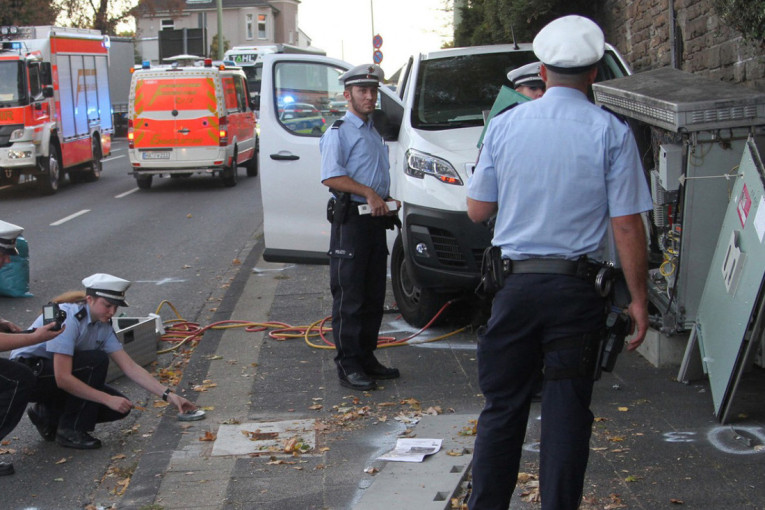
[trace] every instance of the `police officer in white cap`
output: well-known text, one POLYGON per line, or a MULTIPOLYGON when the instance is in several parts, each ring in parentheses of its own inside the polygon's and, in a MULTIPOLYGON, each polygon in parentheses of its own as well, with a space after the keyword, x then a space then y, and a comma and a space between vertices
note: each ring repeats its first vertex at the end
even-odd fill
MULTIPOLYGON (((28 410, 28 415, 42 437, 49 442, 54 440, 61 446, 80 449, 94 449, 101 447, 101 441, 90 434, 98 423, 118 420, 127 416, 134 404, 129 399, 105 382, 110 357, 129 378, 146 390, 173 404, 182 412, 194 410, 194 405, 157 381, 125 352, 110 322, 120 306, 126 306, 125 293, 132 282, 107 274, 98 273, 84 279, 85 292, 80 294, 80 302, 60 304, 60 308, 66 313, 65 330, 61 335, 43 344, 17 349, 11 353, 11 359, 34 369, 37 376, 37 383, 30 400, 38 404, 28 410)), ((31 326, 40 327, 44 321, 40 315, 31 326)))
POLYGON ((383 72, 378 65, 360 65, 338 77, 345 87, 344 96, 348 103, 348 109, 344 117, 335 122, 320 139, 321 161, 321 180, 335 195, 327 207, 332 223, 330 246, 330 283, 333 296, 332 329, 336 350, 335 360, 341 385, 355 390, 369 390, 375 388, 377 379, 399 378, 399 370, 382 365, 374 356, 383 315, 386 285, 387 259, 386 228, 392 228, 395 214, 388 206, 390 185, 388 150, 372 122, 383 72), (370 213, 361 214, 358 206, 370 207, 370 213))
POLYGON ((545 84, 541 77, 540 72, 541 62, 533 62, 514 69, 507 74, 507 76, 516 91, 532 99, 536 99, 543 96, 545 89, 545 84))
POLYGON ((491 121, 468 192, 468 216, 477 223, 497 214, 492 244, 500 248, 505 276, 504 286, 496 293, 487 327, 479 332, 478 353, 479 384, 487 402, 479 418, 473 460, 471 510, 507 510, 517 477, 536 374, 544 367, 540 469, 541 504, 544 510, 574 510, 580 505, 587 462, 593 416, 589 408, 592 394, 595 357, 586 354, 597 351, 608 303, 595 289, 591 269, 602 269, 604 241, 608 225, 612 226, 622 267, 631 296, 628 311, 637 330, 627 347, 630 351, 640 346, 648 328, 646 247, 641 212, 651 209, 651 199, 634 138, 627 125, 614 115, 590 103, 586 96, 605 48, 603 33, 594 22, 577 15, 556 19, 542 29, 533 41, 534 52, 542 63, 540 73, 546 84, 544 97, 521 104, 491 121))
MULTIPOLYGON (((4 439, 15 427, 22 417, 35 384, 35 377, 33 372, 27 367, 0 357, 0 440, 4 439)), ((56 324, 50 324, 32 331, 25 332, 15 324, 0 317, 0 352, 41 343, 56 337, 62 332, 53 330, 56 324)), ((11 256, 17 255, 16 240, 23 233, 23 228, 0 220, 0 267, 9 262, 11 256)), ((14 466, 9 462, 0 462, 0 476, 10 475, 14 473, 14 466)))

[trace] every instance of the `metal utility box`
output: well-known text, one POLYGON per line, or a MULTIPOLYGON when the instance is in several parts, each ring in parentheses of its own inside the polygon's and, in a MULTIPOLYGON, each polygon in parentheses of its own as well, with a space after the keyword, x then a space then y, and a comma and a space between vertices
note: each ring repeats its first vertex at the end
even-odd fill
POLYGON ((736 177, 736 171, 749 136, 765 125, 765 94, 737 85, 714 80, 671 68, 664 68, 593 84, 595 102, 650 127, 652 140, 655 145, 654 168, 648 168, 654 204, 651 220, 651 242, 652 256, 661 266, 650 271, 649 298, 660 314, 659 332, 669 336, 690 331, 697 318, 698 306, 736 177))
MULTIPOLYGON (((138 318, 128 317, 112 318, 112 324, 118 338, 123 345, 125 350, 136 363, 144 367, 157 360, 157 348, 160 335, 156 328, 156 321, 154 317, 142 317, 138 318)), ((110 361, 107 376, 107 382, 112 381, 124 375, 122 371, 114 362, 110 361)))

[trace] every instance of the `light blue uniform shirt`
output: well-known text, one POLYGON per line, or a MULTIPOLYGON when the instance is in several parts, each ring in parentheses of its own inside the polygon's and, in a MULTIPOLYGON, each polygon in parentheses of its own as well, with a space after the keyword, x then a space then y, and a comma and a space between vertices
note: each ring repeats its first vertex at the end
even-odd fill
POLYGON ((476 168, 468 186, 468 196, 474 200, 499 203, 493 245, 501 247, 504 258, 521 259, 540 257, 575 259, 584 254, 600 260, 609 218, 641 213, 652 208, 652 202, 634 138, 628 126, 614 115, 590 103, 585 95, 574 89, 556 86, 548 89, 542 98, 520 105, 494 118, 489 125, 476 168))
MULTIPOLYGON (((321 180, 342 176, 347 176, 359 183, 371 187, 383 200, 389 196, 390 183, 388 149, 379 133, 374 129, 371 117, 365 122, 348 110, 343 118, 343 124, 337 129, 329 128, 320 139, 321 163, 321 180)), ((352 195, 352 200, 365 203, 366 199, 362 196, 352 195)))
MULTIPOLYGON (((55 338, 46 342, 13 350, 10 355, 11 360, 18 357, 38 357, 52 359, 54 353, 63 354, 73 356, 75 352, 87 350, 102 350, 108 354, 123 349, 111 324, 102 322, 91 322, 89 306, 85 305, 69 303, 63 303, 58 306, 68 314, 64 323, 66 327, 64 331, 55 338), (81 310, 81 320, 76 317, 81 310)), ((33 328, 41 327, 44 323, 41 315, 31 324, 33 328)))

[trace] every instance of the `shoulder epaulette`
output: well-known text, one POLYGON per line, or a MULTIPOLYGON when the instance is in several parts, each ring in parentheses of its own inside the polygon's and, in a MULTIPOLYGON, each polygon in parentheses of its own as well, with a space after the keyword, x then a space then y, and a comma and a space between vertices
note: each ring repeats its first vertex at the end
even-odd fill
POLYGON ((623 123, 628 125, 628 121, 626 117, 612 110, 606 106, 604 105, 599 106, 605 111, 613 115, 623 123))
POLYGON ((338 119, 334 121, 331 127, 331 129, 339 129, 340 127, 344 122, 344 120, 342 119, 338 119))
POLYGON ((79 321, 83 320, 87 315, 87 311, 85 307, 83 307, 75 314, 75 318, 79 321))

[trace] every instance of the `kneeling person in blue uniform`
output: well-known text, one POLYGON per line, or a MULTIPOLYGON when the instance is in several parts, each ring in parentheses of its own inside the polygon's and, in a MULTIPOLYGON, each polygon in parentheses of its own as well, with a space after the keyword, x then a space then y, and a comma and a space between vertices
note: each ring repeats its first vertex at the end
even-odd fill
POLYGON ((333 299, 332 326, 336 350, 335 360, 341 385, 358 390, 369 390, 376 387, 375 379, 391 379, 399 377, 399 370, 382 365, 374 356, 383 315, 387 273, 387 256, 386 229, 393 228, 396 213, 388 208, 390 182, 388 152, 381 135, 375 129, 372 121, 383 71, 377 65, 360 65, 338 77, 345 84, 344 96, 348 102, 348 109, 344 117, 333 124, 320 139, 322 181, 335 195, 327 208, 332 222, 330 245, 330 282, 333 299), (370 214, 360 213, 359 206, 369 206, 370 214))
MULTIPOLYGON (((43 438, 66 447, 81 449, 93 449, 101 447, 101 441, 90 434, 97 424, 122 419, 128 415, 133 405, 129 399, 105 382, 110 357, 130 379, 146 390, 173 404, 182 412, 195 410, 194 404, 174 393, 155 379, 125 352, 110 322, 119 306, 128 306, 125 300, 125 292, 130 285, 129 281, 99 272, 86 278, 82 282, 85 287, 85 303, 63 303, 59 307, 66 312, 65 331, 54 339, 39 345, 16 349, 11 354, 11 359, 34 369, 37 381, 30 400, 38 404, 28 410, 29 417, 43 438)), ((31 326, 38 327, 44 323, 41 315, 31 326)))

